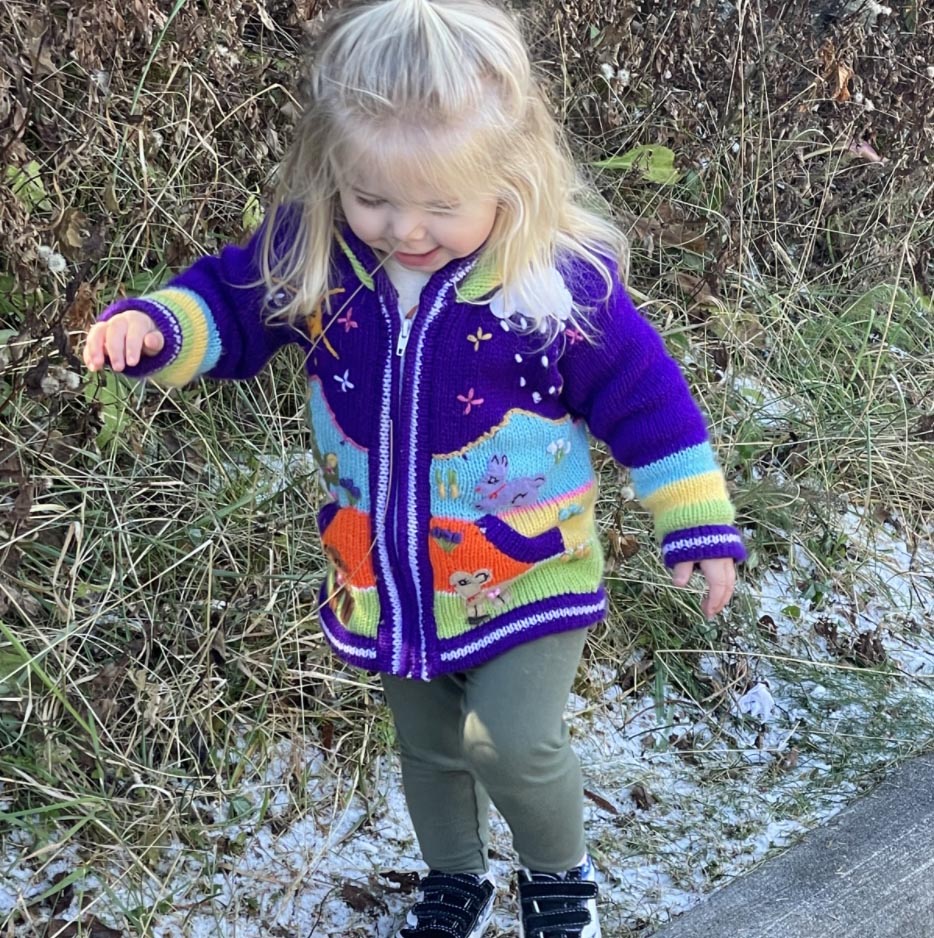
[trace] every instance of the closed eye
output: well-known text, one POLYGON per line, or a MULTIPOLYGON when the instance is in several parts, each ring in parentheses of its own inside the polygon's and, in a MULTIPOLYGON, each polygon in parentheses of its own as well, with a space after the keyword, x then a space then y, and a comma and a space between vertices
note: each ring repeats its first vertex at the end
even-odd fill
POLYGON ((357 194, 356 199, 359 204, 365 207, 374 208, 379 207, 385 204, 385 200, 381 199, 369 199, 357 194))

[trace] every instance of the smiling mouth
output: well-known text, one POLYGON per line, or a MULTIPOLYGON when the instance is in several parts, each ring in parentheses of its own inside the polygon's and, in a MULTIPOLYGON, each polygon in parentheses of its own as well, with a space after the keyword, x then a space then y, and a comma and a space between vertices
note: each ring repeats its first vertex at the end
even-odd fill
POLYGON ((416 253, 411 252, 395 251, 393 252, 396 257, 403 258, 413 258, 417 259, 426 258, 440 250, 438 246, 426 252, 416 253))

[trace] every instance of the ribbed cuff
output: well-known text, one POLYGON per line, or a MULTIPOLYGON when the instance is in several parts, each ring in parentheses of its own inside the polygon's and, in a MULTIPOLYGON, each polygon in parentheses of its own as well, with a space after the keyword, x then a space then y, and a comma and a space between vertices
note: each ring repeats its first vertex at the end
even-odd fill
POLYGON ((671 532, 664 537, 661 548, 665 565, 670 568, 679 563, 687 561, 696 562, 707 559, 731 558, 738 562, 746 560, 746 551, 740 534, 734 526, 722 525, 683 529, 671 532))
POLYGON ((125 298, 115 302, 107 307, 98 318, 99 322, 107 321, 120 313, 131 311, 143 312, 150 317, 163 337, 164 343, 162 350, 153 356, 143 355, 137 365, 124 367, 123 375, 133 378, 146 378, 168 366, 178 357, 181 349, 181 332, 178 322, 160 305, 149 301, 144 298, 125 298))

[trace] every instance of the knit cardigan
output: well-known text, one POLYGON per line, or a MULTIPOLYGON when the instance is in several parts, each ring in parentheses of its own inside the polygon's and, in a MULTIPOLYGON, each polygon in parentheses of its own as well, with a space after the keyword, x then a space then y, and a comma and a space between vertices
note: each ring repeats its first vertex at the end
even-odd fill
POLYGON ((508 301, 495 276, 476 256, 456 259, 431 276, 412 320, 400 321, 396 291, 370 248, 345 228, 334 240, 332 288, 326 301, 298 324, 272 318, 257 264, 262 235, 202 259, 153 294, 120 300, 106 309, 101 320, 131 308, 149 313, 166 340, 162 350, 125 373, 179 386, 196 378, 249 379, 286 343, 298 343, 306 354, 312 446, 328 498, 317 518, 328 571, 320 589, 320 624, 336 655, 350 664, 403 677, 427 679, 479 665, 515 645, 552 633, 592 625, 605 617, 604 563, 594 518, 597 489, 586 430, 606 442, 616 460, 630 468, 636 496, 652 512, 665 564, 745 555, 733 512, 701 415, 675 362, 618 282, 607 300, 605 283, 588 264, 575 260, 552 272, 553 315, 563 325, 554 338, 531 329, 521 307, 508 301), (590 311, 583 329, 568 317, 572 303, 590 311))

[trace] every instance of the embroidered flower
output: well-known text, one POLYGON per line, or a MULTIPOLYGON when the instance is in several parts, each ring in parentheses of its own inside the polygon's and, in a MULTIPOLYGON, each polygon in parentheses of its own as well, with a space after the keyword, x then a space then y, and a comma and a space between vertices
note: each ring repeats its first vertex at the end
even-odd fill
POLYGON ((475 397, 475 389, 471 386, 466 396, 459 394, 457 396, 457 400, 465 404, 464 415, 469 415, 473 407, 478 407, 484 403, 484 399, 475 397))
POLYGON ((476 332, 467 336, 468 341, 472 342, 474 346, 474 350, 478 351, 482 341, 486 341, 492 338, 492 333, 485 333, 480 325, 478 326, 476 332))
POLYGON ((575 328, 567 328, 564 333, 568 341, 572 346, 583 340, 584 338, 583 334, 575 328))
POLYGON ((554 457, 555 463, 559 463, 571 451, 571 444, 569 440, 560 438, 547 445, 547 451, 554 457))
POLYGON ((338 375, 334 375, 334 379, 340 384, 342 391, 346 393, 349 390, 354 389, 354 384, 349 379, 349 369, 347 369, 342 376, 338 375))
POLYGON ((355 329, 359 327, 359 323, 353 320, 352 315, 352 309, 348 307, 346 314, 338 318, 336 321, 344 326, 345 333, 349 332, 351 329, 355 329))

